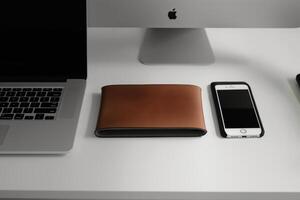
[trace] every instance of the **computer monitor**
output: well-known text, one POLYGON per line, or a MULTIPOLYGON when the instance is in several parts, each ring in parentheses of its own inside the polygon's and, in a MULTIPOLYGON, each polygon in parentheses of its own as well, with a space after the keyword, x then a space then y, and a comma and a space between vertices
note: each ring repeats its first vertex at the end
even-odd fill
POLYGON ((140 49, 139 59, 142 63, 149 64, 159 64, 163 63, 168 64, 178 63, 209 64, 214 62, 214 56, 204 28, 291 28, 300 27, 300 0, 88 0, 88 25, 91 27, 140 27, 147 28, 144 39, 140 49))

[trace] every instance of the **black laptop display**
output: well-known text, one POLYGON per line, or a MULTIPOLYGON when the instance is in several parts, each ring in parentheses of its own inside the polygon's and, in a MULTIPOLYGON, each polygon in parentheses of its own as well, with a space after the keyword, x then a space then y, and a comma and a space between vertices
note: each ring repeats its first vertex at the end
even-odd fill
POLYGON ((86 12, 81 8, 86 7, 85 1, 73 0, 8 0, 0 2, 0 64, 1 68, 0 81, 57 81, 68 78, 86 78, 86 12))

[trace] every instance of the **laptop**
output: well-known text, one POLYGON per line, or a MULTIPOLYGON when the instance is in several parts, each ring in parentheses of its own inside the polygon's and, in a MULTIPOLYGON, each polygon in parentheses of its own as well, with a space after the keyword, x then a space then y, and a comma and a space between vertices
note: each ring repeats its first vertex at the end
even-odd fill
POLYGON ((58 154, 65 153, 72 149, 85 88, 87 73, 86 30, 86 0, 81 0, 16 0, 1 2, 0 23, 0 139, 0 154, 58 154))

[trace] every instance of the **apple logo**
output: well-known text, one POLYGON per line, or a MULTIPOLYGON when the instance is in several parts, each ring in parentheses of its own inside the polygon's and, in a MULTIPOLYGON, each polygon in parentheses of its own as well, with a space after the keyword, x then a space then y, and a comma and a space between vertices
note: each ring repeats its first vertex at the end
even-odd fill
POLYGON ((169 11, 168 15, 169 19, 173 20, 177 19, 176 13, 177 13, 176 9, 175 8, 173 9, 170 11, 169 11))

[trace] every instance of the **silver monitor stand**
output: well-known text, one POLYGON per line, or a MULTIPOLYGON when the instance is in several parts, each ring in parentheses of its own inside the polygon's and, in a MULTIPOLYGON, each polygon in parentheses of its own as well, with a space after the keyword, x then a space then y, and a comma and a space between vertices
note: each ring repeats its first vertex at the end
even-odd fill
POLYGON ((140 49, 139 56, 139 61, 144 64, 189 64, 208 65, 214 63, 214 56, 213 51, 211 47, 205 30, 200 28, 152 28, 146 30, 143 42, 140 49))

